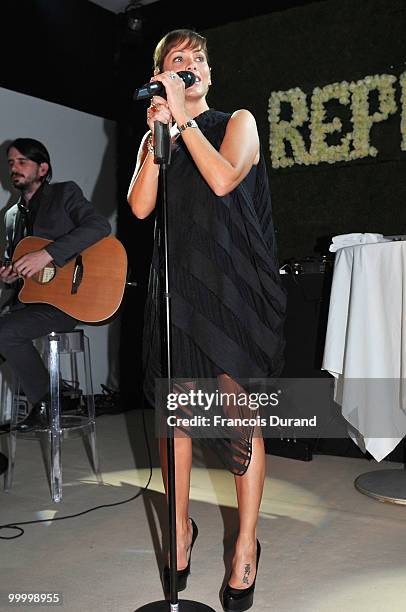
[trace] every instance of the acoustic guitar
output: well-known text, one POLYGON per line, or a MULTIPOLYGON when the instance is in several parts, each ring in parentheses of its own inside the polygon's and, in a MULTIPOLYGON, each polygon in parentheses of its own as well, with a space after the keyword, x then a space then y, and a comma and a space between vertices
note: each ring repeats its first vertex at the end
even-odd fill
MULTIPOLYGON (((58 267, 52 262, 30 278, 23 278, 24 284, 18 295, 19 300, 24 303, 45 303, 50 304, 82 322, 93 323, 104 321, 113 315, 119 307, 122 300, 126 282, 127 268, 127 256, 124 248, 120 241, 113 236, 109 236, 99 241, 86 249, 62 267, 58 267)), ((13 261, 31 252, 43 249, 52 241, 30 235, 19 242, 13 254, 13 261)))

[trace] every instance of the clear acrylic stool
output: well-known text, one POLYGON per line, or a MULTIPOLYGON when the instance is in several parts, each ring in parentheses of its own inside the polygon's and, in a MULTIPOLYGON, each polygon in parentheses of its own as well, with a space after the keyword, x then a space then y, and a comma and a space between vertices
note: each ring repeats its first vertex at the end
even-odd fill
POLYGON ((15 426, 21 417, 21 411, 26 412, 24 404, 24 397, 21 393, 19 381, 16 381, 12 398, 10 430, 8 444, 9 456, 8 469, 5 476, 5 492, 10 491, 12 486, 15 461, 17 435, 26 438, 42 439, 47 436, 48 448, 47 457, 52 501, 60 502, 62 498, 62 440, 69 437, 87 436, 90 463, 98 481, 101 485, 102 480, 96 443, 95 410, 91 369, 89 340, 82 329, 76 329, 66 333, 57 333, 53 332, 38 341, 43 347, 39 350, 47 356, 50 382, 50 406, 49 423, 47 429, 25 434, 16 434, 15 426), (61 365, 67 366, 70 371, 72 386, 72 393, 77 395, 80 400, 81 414, 61 414, 60 406, 61 400, 61 365), (83 394, 79 386, 79 365, 83 367, 83 394), (82 359, 82 363, 78 364, 78 357, 82 359), (65 362, 61 364, 61 355, 65 362))

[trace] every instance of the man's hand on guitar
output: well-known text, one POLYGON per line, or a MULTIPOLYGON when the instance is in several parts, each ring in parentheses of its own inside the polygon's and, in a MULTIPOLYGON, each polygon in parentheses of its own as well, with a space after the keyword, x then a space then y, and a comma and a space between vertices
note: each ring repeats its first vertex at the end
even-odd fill
POLYGON ((18 273, 17 275, 13 270, 13 267, 11 263, 11 262, 5 265, 1 265, 0 270, 0 280, 6 284, 10 284, 16 281, 18 277, 18 273))
POLYGON ((41 270, 49 263, 53 260, 52 256, 44 249, 39 250, 31 252, 23 256, 13 263, 13 268, 17 276, 21 276, 29 278, 41 270))

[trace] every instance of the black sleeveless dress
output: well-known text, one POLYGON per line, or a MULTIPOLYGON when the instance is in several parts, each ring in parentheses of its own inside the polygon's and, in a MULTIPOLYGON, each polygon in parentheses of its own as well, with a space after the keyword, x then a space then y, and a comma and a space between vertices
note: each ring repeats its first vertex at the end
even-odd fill
MULTIPOLYGON (((216 196, 199 172, 180 136, 172 145, 172 159, 167 172, 169 229, 169 271, 171 295, 172 339, 172 377, 191 380, 215 379, 226 373, 234 381, 250 378, 271 378, 279 375, 283 362, 283 326, 286 304, 285 293, 281 286, 277 262, 269 186, 263 157, 234 191, 223 197, 216 196)), ((145 313, 143 349, 145 374, 144 389, 147 398, 153 406, 155 399, 155 379, 161 377, 160 308, 160 265, 158 247, 160 231, 156 227, 154 248, 145 313)), ((236 474, 244 474, 251 458, 251 442, 253 427, 242 427, 238 439, 218 438, 204 440, 217 451, 227 468, 236 474)), ((218 151, 231 115, 210 109, 195 118, 201 131, 218 151)), ((193 427, 194 438, 200 436, 193 427)))

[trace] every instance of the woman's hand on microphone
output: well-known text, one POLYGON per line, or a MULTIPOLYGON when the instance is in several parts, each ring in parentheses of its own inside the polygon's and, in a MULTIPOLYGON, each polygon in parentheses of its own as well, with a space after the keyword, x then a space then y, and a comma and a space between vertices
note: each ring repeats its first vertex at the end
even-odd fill
POLYGON ((174 118, 181 116, 182 117, 186 115, 185 106, 185 84, 182 78, 174 71, 165 71, 155 76, 150 80, 155 81, 160 81, 164 86, 166 94, 166 100, 162 98, 158 99, 164 100, 174 118))
POLYGON ((172 115, 170 111, 169 106, 166 100, 159 96, 152 96, 151 103, 147 110, 147 123, 150 129, 152 134, 154 133, 154 122, 158 121, 162 123, 171 125, 172 119, 172 115))

